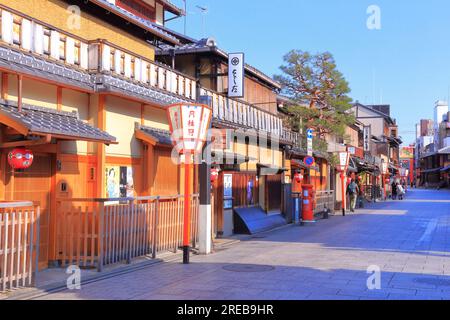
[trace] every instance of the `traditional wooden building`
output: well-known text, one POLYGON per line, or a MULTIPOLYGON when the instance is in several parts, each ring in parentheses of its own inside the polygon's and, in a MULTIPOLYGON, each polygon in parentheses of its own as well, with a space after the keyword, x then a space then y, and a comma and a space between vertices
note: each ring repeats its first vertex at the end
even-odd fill
POLYGON ((247 64, 245 65, 244 96, 241 100, 227 97, 228 85, 228 53, 218 47, 215 39, 202 39, 198 41, 184 37, 185 45, 161 45, 156 52, 157 60, 163 63, 171 65, 176 69, 198 80, 199 96, 208 98, 213 109, 213 127, 222 133, 222 143, 213 147, 217 162, 216 167, 219 171, 218 180, 213 184, 214 214, 214 229, 216 235, 228 235, 234 232, 257 232, 283 222, 280 216, 291 216, 290 210, 285 204, 287 195, 284 189, 285 184, 290 184, 290 163, 285 151, 291 146, 298 144, 298 136, 286 127, 278 113, 277 96, 280 87, 278 83, 257 69, 247 64), (251 224, 254 220, 270 222, 261 222, 261 227, 251 224))
MULTIPOLYGON (((220 165, 220 176, 214 187, 213 197, 215 205, 214 222, 216 234, 232 233, 235 225, 227 220, 228 208, 258 208, 263 221, 277 220, 262 226, 260 230, 286 221, 280 214, 290 214, 284 204, 283 184, 287 183, 285 172, 291 167, 285 155, 286 147, 296 144, 299 137, 284 126, 277 113, 276 93, 280 85, 248 64, 245 69, 246 95, 242 100, 231 100, 223 94, 223 76, 215 76, 226 70, 226 54, 215 46, 183 36, 165 27, 166 20, 182 15, 182 11, 166 0, 38 0, 22 1, 0 0, 1 29, 0 34, 0 198, 2 202, 25 201, 39 206, 39 269, 53 265, 77 264, 88 267, 94 265, 101 271, 103 265, 129 260, 134 257, 169 250, 177 250, 181 243, 183 202, 180 198, 184 191, 183 168, 172 161, 172 144, 166 112, 167 105, 178 103, 194 103, 207 96, 214 113, 213 127, 220 131, 226 143, 214 148, 212 155, 220 159, 232 157, 233 161, 220 165), (34 163, 27 170, 14 170, 8 163, 8 154, 15 148, 26 148, 34 154, 34 163), (266 145, 260 138, 250 134, 243 140, 235 140, 235 131, 242 128, 246 130, 254 129, 270 134, 266 145), (176 48, 180 54, 167 60, 165 53, 168 48, 176 48), (195 43, 198 49, 182 52, 195 43), (203 54, 196 54, 194 50, 206 50, 203 54)), ((194 194, 192 198, 192 243, 198 239, 198 197, 194 194)), ((18 232, 23 219, 2 207, 0 220, 13 215, 11 227, 18 232)), ((198 169, 195 165, 190 179, 194 193, 199 191, 198 169)), ((8 273, 18 272, 19 268, 0 268, 1 280, 8 273)), ((20 239, 12 236, 2 243, 7 249, 20 239)), ((3 251, 0 257, 2 263, 14 260, 3 251)), ((245 227, 246 218, 237 214, 236 218, 245 227)), ((0 227, 3 234, 9 225, 1 220, 0 227)), ((19 258, 29 261, 24 250, 19 258)))
MULTIPOLYGON (((1 91, 0 110, 1 139, 0 146, 0 198, 4 201, 22 200, 36 201, 41 205, 39 266, 44 269, 48 264, 62 259, 58 242, 61 238, 58 230, 58 221, 61 217, 60 202, 69 199, 119 198, 148 195, 168 196, 180 194, 183 188, 181 169, 171 161, 171 144, 158 138, 160 131, 168 129, 165 106, 174 103, 197 101, 197 84, 194 78, 154 61, 155 47, 162 43, 178 45, 181 41, 164 29, 164 14, 183 14, 166 0, 145 1, 125 0, 116 1, 96 0, 89 1, 33 0, 26 1, 0 0, 1 29, 0 52, 1 91), (34 153, 34 163, 30 168, 22 171, 13 170, 7 163, 8 152, 15 147, 26 147, 34 153)), ((81 211, 89 204, 71 204, 81 211)))

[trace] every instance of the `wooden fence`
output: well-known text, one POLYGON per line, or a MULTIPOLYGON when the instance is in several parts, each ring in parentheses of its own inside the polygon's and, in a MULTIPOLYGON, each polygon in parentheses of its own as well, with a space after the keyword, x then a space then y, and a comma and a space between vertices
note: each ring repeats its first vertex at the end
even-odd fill
MULTIPOLYGON (((155 259, 158 253, 169 251, 175 252, 182 246, 183 230, 184 196, 174 196, 172 197, 149 197, 110 199, 58 199, 57 204, 57 258, 63 266, 74 264, 83 267, 96 267, 100 272, 103 266, 123 262, 131 263, 131 259, 148 255, 155 259)), ((198 195, 193 195, 191 201, 191 232, 192 246, 195 247, 198 241, 198 214, 199 200, 198 195)))
POLYGON ((34 285, 34 277, 38 267, 39 247, 39 229, 40 207, 30 202, 0 202, 0 292, 34 285))

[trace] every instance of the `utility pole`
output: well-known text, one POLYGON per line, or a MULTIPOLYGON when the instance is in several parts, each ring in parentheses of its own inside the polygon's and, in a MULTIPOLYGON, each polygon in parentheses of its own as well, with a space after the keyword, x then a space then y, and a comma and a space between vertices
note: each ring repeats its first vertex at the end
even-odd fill
POLYGON ((185 17, 184 18, 184 35, 188 34, 187 33, 187 0, 183 0, 184 4, 185 17))

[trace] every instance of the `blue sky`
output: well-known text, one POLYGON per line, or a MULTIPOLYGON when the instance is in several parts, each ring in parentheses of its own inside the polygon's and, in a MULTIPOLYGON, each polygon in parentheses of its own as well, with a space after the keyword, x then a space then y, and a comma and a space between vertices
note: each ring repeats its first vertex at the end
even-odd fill
MULTIPOLYGON (((391 104, 392 115, 396 118, 400 127, 400 133, 407 144, 414 140, 414 125, 422 118, 432 118, 434 102, 439 99, 448 99, 450 88, 450 2, 446 0, 371 0, 279 0, 275 1, 263 0, 188 0, 187 34, 195 38, 211 36, 217 40, 219 47, 230 52, 243 50, 246 54, 246 62, 271 75, 279 73, 278 67, 282 64, 282 56, 294 48, 314 52, 330 51, 334 56, 339 68, 350 84, 352 98, 363 103, 386 103, 391 104), (381 10, 381 30, 369 30, 366 26, 368 5, 378 5, 381 10), (208 11, 203 17, 196 5, 208 7, 208 11)), ((180 19, 168 23, 170 28, 183 32, 184 20, 180 19)), ((183 5, 182 0, 172 0, 179 6, 183 5)))

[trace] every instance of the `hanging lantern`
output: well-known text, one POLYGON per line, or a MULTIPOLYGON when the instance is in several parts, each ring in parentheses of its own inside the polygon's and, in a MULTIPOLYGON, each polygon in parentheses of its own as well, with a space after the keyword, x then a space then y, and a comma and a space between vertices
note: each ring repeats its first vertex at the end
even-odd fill
POLYGON ((8 162, 10 166, 14 169, 26 169, 30 167, 32 165, 34 157, 33 152, 24 148, 17 148, 8 153, 8 162))
POLYGON ((304 176, 300 173, 296 173, 294 176, 294 180, 298 183, 300 183, 304 180, 304 176))
POLYGON ((215 168, 212 168, 211 171, 211 183, 213 183, 218 180, 219 174, 219 169, 215 168))

